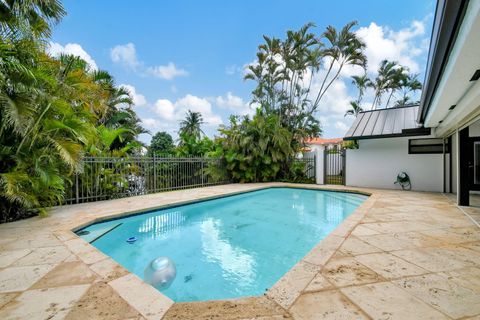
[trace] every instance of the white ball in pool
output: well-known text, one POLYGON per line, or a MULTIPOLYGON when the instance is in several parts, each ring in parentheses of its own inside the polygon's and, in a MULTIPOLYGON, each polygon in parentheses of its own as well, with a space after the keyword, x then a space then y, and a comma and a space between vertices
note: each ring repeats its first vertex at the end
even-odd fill
POLYGON ((176 269, 175 265, 173 261, 167 257, 158 257, 150 262, 147 266, 144 271, 144 277, 145 281, 159 290, 163 290, 168 288, 176 277, 176 269))

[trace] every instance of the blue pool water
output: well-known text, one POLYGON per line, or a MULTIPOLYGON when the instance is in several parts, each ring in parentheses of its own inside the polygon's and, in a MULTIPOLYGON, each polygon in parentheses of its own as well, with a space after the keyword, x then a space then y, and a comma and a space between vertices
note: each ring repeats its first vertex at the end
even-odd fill
POLYGON ((233 298, 243 296, 261 295, 279 279, 362 203, 368 197, 356 194, 288 188, 272 188, 161 210, 95 224, 83 229, 91 233, 83 236, 88 242, 114 227, 116 227, 96 240, 91 244, 143 279, 145 268, 150 261, 160 256, 166 256, 173 260, 177 269, 177 275, 171 286, 162 292, 175 301, 197 301, 233 298), (130 245, 126 240, 130 237, 136 237, 137 241, 130 245))

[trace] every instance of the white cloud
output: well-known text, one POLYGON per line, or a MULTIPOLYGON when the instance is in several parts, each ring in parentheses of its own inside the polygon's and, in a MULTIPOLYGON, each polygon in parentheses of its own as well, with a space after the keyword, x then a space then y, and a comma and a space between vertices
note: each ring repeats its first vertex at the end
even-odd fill
POLYGON ((93 70, 97 70, 98 68, 96 63, 92 57, 77 43, 68 43, 64 46, 58 43, 54 42, 50 42, 47 50, 50 55, 54 57, 57 57, 62 54, 69 54, 74 55, 79 57, 88 63, 89 67, 93 70))
POLYGON ((245 75, 246 69, 248 67, 247 64, 242 66, 239 66, 235 64, 233 64, 225 67, 225 73, 230 76, 233 75, 241 75, 241 76, 245 75))
POLYGON ((161 99, 157 100, 154 106, 154 110, 159 117, 167 121, 174 121, 178 126, 178 122, 185 117, 185 113, 189 110, 201 113, 206 126, 217 126, 222 123, 221 117, 213 112, 212 105, 206 98, 202 98, 189 94, 173 102, 167 99, 161 99))
POLYGON ((237 71, 237 67, 234 63, 233 65, 230 65, 225 68, 225 73, 228 75, 232 75, 236 73, 237 71))
POLYGON ((143 118, 142 120, 142 124, 145 128, 150 129, 154 129, 158 127, 160 123, 157 119, 151 118, 143 118))
POLYGON ((122 87, 128 90, 133 100, 135 106, 140 107, 146 105, 147 103, 145 96, 141 94, 137 93, 136 89, 134 86, 126 84, 122 84, 118 87, 122 87))
POLYGON ((149 66, 150 67, 144 66, 144 63, 137 58, 136 49, 134 43, 128 43, 124 45, 118 45, 114 47, 110 50, 110 54, 111 60, 115 63, 121 64, 126 68, 134 71, 144 75, 149 75, 163 79, 167 80, 171 80, 177 77, 184 76, 188 76, 189 74, 185 69, 177 68, 173 62, 169 62, 167 65, 149 66))
POLYGON ((154 111, 162 118, 166 120, 173 120, 174 118, 175 107, 173 103, 170 100, 166 99, 158 99, 155 104, 154 107, 154 111))
POLYGON ((368 59, 368 72, 376 72, 381 61, 385 59, 396 61, 402 65, 408 67, 410 71, 416 73, 421 71, 419 64, 416 58, 425 53, 428 49, 428 38, 425 38, 425 22, 414 20, 408 27, 395 31, 386 26, 380 26, 373 22, 367 27, 362 27, 357 30, 357 34, 366 44, 366 48, 365 52, 368 59))
POLYGON ((340 121, 336 121, 334 125, 335 128, 346 133, 349 128, 349 126, 347 126, 344 122, 340 121))
POLYGON ((171 80, 176 77, 184 76, 188 76, 189 74, 186 70, 177 68, 174 63, 170 62, 166 65, 162 65, 158 66, 150 67, 146 71, 156 77, 167 80, 171 80))
POLYGON ((136 53, 135 45, 132 43, 128 43, 124 45, 118 45, 112 48, 110 52, 110 56, 113 62, 122 64, 124 66, 130 69, 135 70, 141 65, 137 58, 136 53))
POLYGON ((252 105, 248 102, 244 101, 241 97, 235 95, 231 92, 227 92, 227 94, 223 96, 218 96, 213 100, 216 106, 221 108, 230 110, 233 114, 240 115, 253 115, 255 112, 256 106, 252 105))
POLYGON ((219 95, 216 99, 216 104, 221 107, 226 108, 233 110, 241 108, 245 105, 245 103, 242 98, 234 95, 230 92, 226 92, 228 93, 224 96, 226 97, 220 96, 219 95))

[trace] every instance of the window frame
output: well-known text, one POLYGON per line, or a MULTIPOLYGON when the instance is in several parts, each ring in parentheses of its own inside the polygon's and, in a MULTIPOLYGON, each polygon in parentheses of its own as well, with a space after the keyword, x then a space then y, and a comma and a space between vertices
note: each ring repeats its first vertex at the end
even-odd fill
MULTIPOLYGON (((443 145, 444 139, 442 138, 419 138, 415 139, 409 139, 408 142, 408 154, 442 154, 444 153, 443 149, 443 145), (418 151, 412 150, 417 146, 439 146, 442 148, 438 151, 418 151), (412 141, 419 141, 419 140, 423 141, 432 140, 439 140, 443 143, 421 144, 423 145, 412 145, 412 141)), ((445 154, 449 154, 451 149, 448 139, 445 142, 445 154)))

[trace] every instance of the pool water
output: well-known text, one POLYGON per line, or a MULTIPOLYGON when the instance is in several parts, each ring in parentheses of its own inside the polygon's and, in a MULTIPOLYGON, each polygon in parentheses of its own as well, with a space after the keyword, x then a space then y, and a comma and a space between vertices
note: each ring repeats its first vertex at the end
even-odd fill
POLYGON ((160 256, 168 257, 176 264, 177 274, 171 286, 162 292, 176 302, 224 299, 246 296, 261 295, 276 282, 364 201, 368 197, 358 194, 289 188, 270 188, 212 200, 159 210, 91 225, 83 229, 83 238, 116 261, 130 271, 143 279, 146 266, 154 259, 160 256), (125 241, 132 236, 137 238, 132 244, 125 241))

